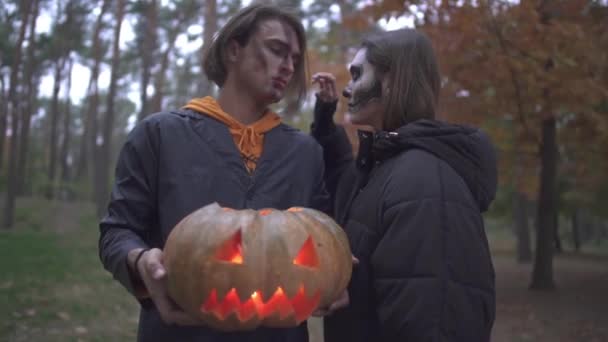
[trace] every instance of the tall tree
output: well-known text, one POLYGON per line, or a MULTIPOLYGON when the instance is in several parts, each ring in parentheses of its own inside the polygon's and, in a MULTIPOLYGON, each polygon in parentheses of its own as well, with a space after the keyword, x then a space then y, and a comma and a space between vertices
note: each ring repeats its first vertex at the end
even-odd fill
POLYGON ((213 88, 213 84, 206 77, 202 71, 204 70, 204 50, 213 39, 213 36, 218 29, 218 17, 217 0, 208 0, 205 4, 204 11, 204 15, 201 17, 203 21, 203 44, 200 50, 200 66, 201 74, 198 80, 198 96, 210 95, 213 88))
POLYGON ((24 40, 29 17, 31 16, 32 4, 32 0, 25 0, 19 3, 19 9, 21 16, 21 20, 18 38, 15 47, 10 75, 9 94, 10 105, 9 106, 9 113, 11 116, 11 134, 7 187, 3 226, 7 228, 11 227, 14 222, 14 213, 18 179, 16 174, 18 161, 18 136, 20 119, 18 114, 19 102, 18 86, 20 69, 22 62, 22 45, 24 40))
POLYGON ((72 51, 80 49, 83 43, 82 36, 78 35, 74 36, 73 32, 78 32, 83 30, 88 6, 81 0, 69 0, 63 10, 58 5, 57 23, 53 32, 53 50, 52 54, 54 71, 54 84, 50 114, 51 125, 49 149, 48 179, 47 198, 53 198, 56 185, 56 174, 58 161, 59 142, 59 93, 65 74, 65 69, 72 51))
POLYGON ((120 49, 119 45, 122 26, 125 12, 126 0, 117 0, 115 11, 116 19, 113 36, 111 68, 110 83, 107 98, 105 117, 103 123, 103 140, 99 150, 99 164, 94 168, 97 175, 95 183, 96 203, 98 217, 103 215, 105 207, 108 201, 108 187, 110 180, 109 174, 111 159, 112 135, 114 124, 114 116, 115 118, 114 108, 120 64, 120 49))
POLYGON ((8 81, 5 69, 10 69, 15 48, 11 39, 11 35, 13 30, 13 23, 15 16, 18 16, 18 11, 10 11, 8 6, 0 8, 0 170, 4 165, 4 155, 6 137, 9 102, 7 85, 8 81))
POLYGON ((69 150, 71 138, 71 123, 72 119, 71 110, 71 99, 70 97, 72 85, 72 73, 74 60, 70 58, 68 61, 67 74, 66 83, 67 81, 63 111, 64 112, 63 123, 63 138, 61 143, 60 156, 61 171, 60 178, 63 185, 68 182, 70 178, 69 155, 69 150))
POLYGON ((155 92, 152 101, 150 109, 154 113, 162 110, 164 102, 167 74, 170 64, 170 60, 171 56, 174 52, 176 42, 179 34, 183 32, 193 21, 196 17, 196 13, 200 12, 200 5, 197 1, 189 0, 179 0, 174 3, 176 7, 165 9, 162 13, 162 24, 160 25, 163 29, 166 46, 164 50, 162 50, 160 58, 160 66, 155 78, 154 85, 155 92))
POLYGON ((33 113, 37 108, 36 103, 38 88, 37 82, 35 82, 36 74, 40 70, 35 70, 41 67, 42 62, 38 60, 37 56, 35 55, 36 49, 40 47, 36 40, 36 22, 38 18, 40 4, 40 0, 33 0, 33 11, 30 21, 29 34, 27 50, 24 69, 24 76, 25 90, 23 96, 22 116, 23 122, 21 126, 20 136, 18 169, 17 173, 18 181, 17 193, 23 195, 25 178, 25 170, 28 153, 30 137, 30 133, 31 117, 33 113))
POLYGON ((54 62, 54 82, 49 116, 51 121, 50 132, 50 140, 48 144, 49 152, 48 168, 47 172, 48 178, 48 184, 45 196, 50 199, 54 198, 55 176, 57 157, 58 124, 59 120, 59 94, 62 82, 63 73, 66 63, 66 59, 62 57, 54 62))
POLYGON ((2 169, 4 165, 4 145, 6 138, 7 119, 8 107, 8 103, 9 101, 6 86, 5 75, 0 69, 0 169, 2 169))
POLYGON ((150 113, 150 109, 148 95, 148 87, 149 87, 156 54, 158 49, 158 5, 156 0, 142 0, 137 3, 138 16, 137 31, 137 44, 141 60, 140 104, 141 104, 138 120, 141 120, 150 113))
MULTIPOLYGON (((89 82, 87 89, 87 98, 85 108, 84 127, 81 139, 76 170, 76 179, 82 180, 88 175, 92 185, 95 183, 93 172, 93 168, 88 164, 93 163, 96 150, 96 144, 98 131, 97 118, 99 102, 99 91, 98 82, 101 66, 105 51, 101 37, 104 26, 103 18, 108 11, 111 3, 111 0, 103 0, 92 34, 91 52, 92 64, 89 82)), ((93 200, 96 198, 94 194, 93 200)))

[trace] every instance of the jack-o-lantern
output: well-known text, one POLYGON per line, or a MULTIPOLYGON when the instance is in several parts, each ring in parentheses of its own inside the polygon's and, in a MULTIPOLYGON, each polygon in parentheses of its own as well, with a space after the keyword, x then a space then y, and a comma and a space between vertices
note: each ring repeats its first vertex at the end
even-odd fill
POLYGON ((202 320, 204 324, 223 330, 248 330, 258 326, 285 327, 295 326, 307 319, 316 308, 328 306, 342 293, 350 279, 352 268, 351 252, 345 233, 330 217, 316 210, 305 208, 293 208, 283 211, 271 209, 255 210, 232 210, 213 203, 194 212, 178 223, 169 236, 164 249, 164 263, 168 273, 168 290, 172 299, 190 315, 202 320))

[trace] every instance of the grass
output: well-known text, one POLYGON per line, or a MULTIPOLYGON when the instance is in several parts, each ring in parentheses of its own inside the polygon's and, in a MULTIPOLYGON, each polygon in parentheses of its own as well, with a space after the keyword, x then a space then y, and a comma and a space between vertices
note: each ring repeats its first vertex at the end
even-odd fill
POLYGON ((68 207, 40 200, 22 203, 16 214, 16 225, 12 230, 0 232, 0 246, 3 256, 0 260, 0 268, 3 274, 0 284, 0 341, 131 341, 135 339, 137 316, 136 303, 102 268, 97 256, 97 243, 98 231, 92 208, 74 211, 74 206, 68 207))

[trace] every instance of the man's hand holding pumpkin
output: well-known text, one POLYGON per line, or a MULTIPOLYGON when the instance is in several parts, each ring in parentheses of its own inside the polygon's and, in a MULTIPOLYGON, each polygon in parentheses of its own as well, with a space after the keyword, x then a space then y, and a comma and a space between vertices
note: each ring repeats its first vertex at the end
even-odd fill
POLYGON ((148 250, 136 249, 130 252, 128 258, 130 267, 138 274, 150 297, 158 310, 163 321, 168 324, 187 325, 200 325, 201 323, 191 317, 177 306, 171 299, 168 294, 166 278, 168 273, 162 263, 163 254, 162 250, 156 248, 148 250))

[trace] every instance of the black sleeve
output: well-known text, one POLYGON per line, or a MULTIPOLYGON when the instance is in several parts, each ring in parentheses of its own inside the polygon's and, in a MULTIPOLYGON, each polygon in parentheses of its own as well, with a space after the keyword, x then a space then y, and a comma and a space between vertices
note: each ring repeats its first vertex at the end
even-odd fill
POLYGON ((344 173, 348 167, 354 164, 352 147, 343 127, 335 125, 333 121, 333 112, 335 112, 337 101, 332 103, 327 103, 317 99, 315 106, 315 120, 311 126, 311 134, 323 148, 323 156, 325 167, 325 185, 332 199, 335 199, 337 186, 344 173))
POLYGON ((149 231, 156 226, 156 206, 157 152, 157 144, 155 143, 153 127, 149 122, 143 121, 130 133, 120 152, 115 172, 115 179, 107 212, 100 222, 99 255, 104 267, 131 293, 135 295, 138 285, 132 277, 127 264, 127 253, 135 248, 148 248, 149 236, 149 231))
POLYGON ((337 108, 337 100, 332 102, 327 102, 320 100, 317 95, 314 110, 314 119, 311 128, 312 133, 313 131, 313 136, 324 136, 330 133, 335 130, 336 126, 333 120, 333 117, 337 108))
POLYGON ((317 149, 315 155, 315 161, 313 165, 319 165, 314 169, 319 173, 314 177, 315 181, 314 188, 313 197, 311 201, 311 207, 317 210, 319 210, 331 216, 332 204, 331 206, 330 196, 327 190, 325 182, 325 166, 324 166, 322 153, 320 147, 319 149, 317 145, 317 149))

